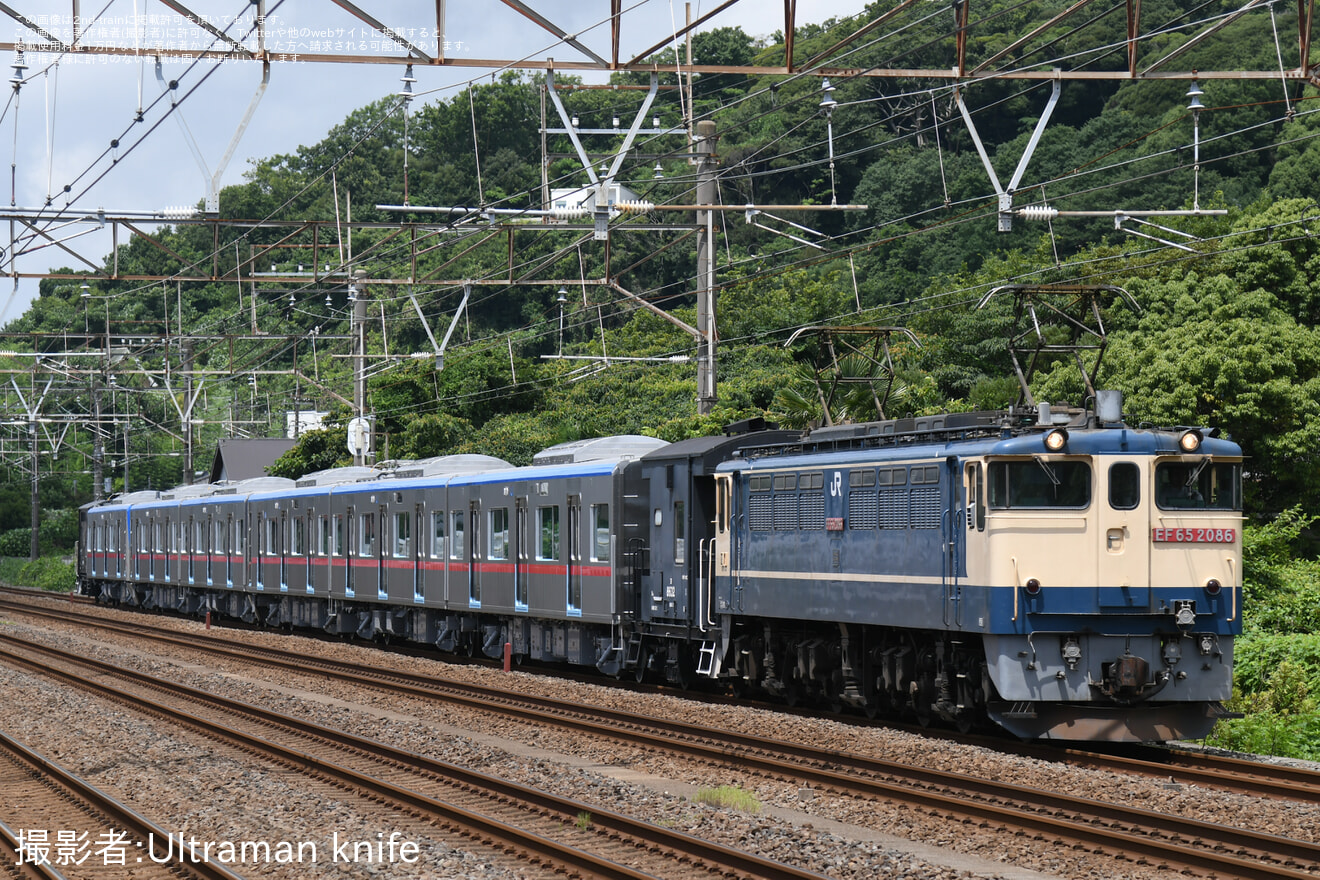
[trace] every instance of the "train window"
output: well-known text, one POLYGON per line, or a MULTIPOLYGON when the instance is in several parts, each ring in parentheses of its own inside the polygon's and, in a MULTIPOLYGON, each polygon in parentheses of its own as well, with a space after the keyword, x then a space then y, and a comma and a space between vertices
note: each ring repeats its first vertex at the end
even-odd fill
POLYGON ((341 557, 345 555, 345 520, 343 514, 335 514, 333 524, 334 546, 334 555, 341 557))
POLYGON ((874 487, 876 484, 876 471, 868 469, 866 470, 852 470, 849 474, 849 484, 850 488, 863 488, 874 487))
POLYGON ((878 485, 883 486, 903 486, 907 485, 907 469, 903 467, 895 468, 881 469, 878 473, 878 485))
POLYGON ((305 525, 303 520, 296 516, 291 522, 291 529, 292 527, 290 554, 294 556, 302 556, 305 552, 305 525))
POLYGON ((930 465, 932 466, 913 466, 911 469, 911 479, 910 481, 912 485, 930 485, 939 483, 939 470, 938 466, 930 465))
POLYGON ((393 555, 397 558, 409 558, 411 554, 411 518, 408 512, 395 512, 394 517, 394 548, 393 555))
POLYGON ((432 531, 431 558, 443 558, 444 552, 445 530, 445 511, 432 511, 431 516, 432 531))
POLYGON ((749 477, 748 482, 749 490, 753 492, 769 492, 772 487, 772 479, 770 475, 758 475, 749 477))
POLYGON ((1091 495, 1091 468, 1089 462, 1072 460, 1047 462, 1042 459, 991 462, 988 466, 990 507, 1000 509, 1043 508, 1084 508, 1089 506, 1091 495))
POLYGON ((465 551, 464 534, 466 511, 454 510, 452 514, 452 533, 450 558, 458 560, 466 559, 465 551))
POLYGON ((799 488, 803 490, 819 490, 823 488, 823 473, 817 471, 816 473, 802 474, 799 480, 799 488))
POLYGON ((375 556, 375 514, 369 512, 360 514, 359 527, 360 541, 359 556, 363 558, 375 556))
POLYGON ((496 508, 489 511, 490 523, 489 552, 488 558, 495 560, 503 560, 508 558, 509 552, 509 520, 507 508, 496 508))
POLYGON ((560 556, 560 510, 558 505, 545 507, 539 507, 537 513, 537 526, 540 539, 537 554, 538 560, 558 560, 560 556))
POLYGON ((1157 505, 1162 509, 1240 510, 1242 506, 1241 497, 1241 465, 1236 463, 1214 463, 1207 457, 1193 462, 1167 462, 1157 465, 1155 495, 1157 505))
POLYGON ((984 531, 985 523, 986 509, 981 467, 979 463, 968 464, 966 471, 966 489, 968 498, 967 511, 967 529, 974 528, 979 531, 984 531))
POLYGON ((1109 503, 1112 509, 1129 510, 1136 508, 1140 501, 1140 470, 1137 464, 1130 462, 1121 462, 1112 465, 1109 470, 1109 503))
POLYGON ((320 556, 330 556, 331 540, 330 516, 326 515, 321 515, 319 519, 319 545, 318 552, 320 556))
POLYGON ((276 521, 270 518, 268 514, 262 513, 264 536, 264 554, 273 556, 277 554, 277 525, 276 521))
POLYGON ((793 474, 783 474, 774 476, 774 489, 777 491, 791 491, 796 489, 797 483, 797 477, 793 474))
POLYGON ((596 504, 591 506, 591 511, 593 527, 593 539, 591 555, 591 561, 608 562, 610 558, 610 537, 609 504, 596 504))
POLYGON ((674 561, 678 564, 685 564, 686 552, 686 527, 685 504, 682 500, 674 503, 674 561))

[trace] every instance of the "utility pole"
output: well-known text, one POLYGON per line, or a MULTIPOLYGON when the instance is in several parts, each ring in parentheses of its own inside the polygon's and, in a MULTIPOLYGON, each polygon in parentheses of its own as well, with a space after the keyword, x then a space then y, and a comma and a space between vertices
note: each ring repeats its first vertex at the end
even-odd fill
POLYGON ((98 381, 98 370, 92 369, 90 376, 90 390, 92 409, 92 423, 93 447, 92 451, 93 471, 93 499, 99 501, 104 498, 103 479, 103 462, 104 456, 101 431, 100 391, 98 381))
MULTIPOLYGON (((352 319, 353 326, 352 330, 354 353, 354 404, 356 417, 360 420, 365 419, 366 370, 365 365, 366 308, 365 271, 357 270, 352 273, 352 280, 350 284, 350 294, 354 297, 352 319)), ((370 441, 368 431, 366 442, 357 446, 354 453, 354 464, 360 466, 367 462, 370 441)))
POLYGON ((194 401, 192 343, 190 339, 180 338, 181 364, 185 377, 185 395, 186 407, 183 427, 185 440, 185 452, 184 485, 192 485, 194 478, 194 435, 192 421, 192 405, 194 401))
MULTIPOLYGON (((28 425, 31 447, 31 459, 30 532, 30 560, 35 561, 40 555, 40 538, 39 469, 39 443, 38 428, 35 412, 29 416, 28 425)), ((33 384, 35 393, 35 367, 33 384)))
MULTIPOLYGON (((697 215, 697 267, 698 317, 697 328, 700 334, 698 346, 698 413, 703 415, 712 412, 717 399, 716 376, 716 294, 714 280, 715 256, 713 210, 698 210, 697 215)), ((704 120, 695 124, 694 151, 697 155, 696 205, 714 205, 716 194, 715 171, 716 167, 715 148, 717 139, 715 122, 704 120)))

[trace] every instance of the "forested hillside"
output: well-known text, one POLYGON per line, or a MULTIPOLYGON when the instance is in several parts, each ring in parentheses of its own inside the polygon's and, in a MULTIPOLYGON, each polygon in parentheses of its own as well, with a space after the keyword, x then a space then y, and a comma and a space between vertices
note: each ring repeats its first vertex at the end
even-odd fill
MULTIPOLYGON (((995 192, 947 84, 835 75, 828 95, 817 77, 698 76, 691 111, 718 126, 719 200, 725 205, 865 204, 866 210, 783 213, 809 233, 761 215, 760 222, 793 236, 772 234, 733 210, 719 216, 719 402, 712 415, 696 415, 695 364, 665 360, 695 354, 691 336, 597 280, 607 276, 687 324, 695 324, 695 237, 681 230, 629 228, 692 223, 690 214, 659 212, 615 221, 609 248, 539 219, 494 237, 470 218, 378 211, 405 202, 423 206, 542 208, 542 75, 504 72, 457 93, 404 106, 394 95, 352 112, 336 128, 293 153, 261 160, 220 196, 223 217, 375 221, 383 225, 334 244, 368 277, 368 351, 375 360, 366 410, 376 416, 380 459, 481 451, 520 463, 547 445, 578 437, 635 432, 678 441, 754 415, 797 426, 823 420, 812 366, 821 355, 809 335, 791 348, 783 343, 801 326, 848 325, 906 328, 920 345, 895 338, 895 380, 885 416, 1003 407, 1019 397, 1006 347, 1013 302, 1005 296, 976 307, 990 289, 1007 284, 1114 285, 1128 292, 1104 313, 1110 341, 1098 384, 1123 390, 1134 421, 1219 427, 1243 445, 1249 457, 1248 512, 1264 523, 1289 510, 1282 532, 1270 532, 1258 601, 1282 590, 1296 613, 1255 623, 1264 637, 1296 621, 1320 632, 1314 574, 1280 576, 1320 501, 1320 205, 1320 127, 1314 85, 1278 79, 1205 80, 1199 119, 1188 110, 1188 80, 1066 81, 1013 202, 1076 211, 1217 208, 1227 215, 1156 218, 1155 240, 1119 230, 1112 217, 1015 221, 1011 232, 997 232, 995 192), (414 272, 396 226, 403 219, 442 229, 415 266, 417 279, 509 280, 475 287, 442 364, 405 355, 432 349, 406 289, 370 283, 414 272), (1199 172, 1193 166, 1193 121, 1199 125, 1199 172), (560 287, 518 281, 563 278, 560 287)), ((256 372, 299 364, 323 386, 348 396, 353 374, 346 341, 350 308, 343 286, 255 284, 256 304, 227 282, 185 285, 179 296, 122 282, 94 284, 107 312, 88 311, 76 285, 51 282, 10 331, 57 332, 70 327, 184 328, 189 334, 240 335, 255 329, 272 340, 194 346, 194 366, 221 374, 205 401, 201 448, 210 449, 229 417, 259 434, 279 434, 294 396, 334 411, 329 429, 307 433, 276 470, 290 477, 343 461, 346 407, 315 388, 256 372)), ((1050 97, 1049 82, 997 78, 966 85, 961 92, 1000 180, 1009 180, 1050 97)), ((1261 33, 1296 34, 1296 8, 1242 16, 1177 58, 1180 70, 1266 69, 1299 61, 1261 33)), ((135 428, 125 447, 131 488, 171 486, 181 477, 177 438, 151 427, 173 423, 173 404, 141 382, 120 392, 135 428)), ((1125 70, 1123 15, 1103 13, 1081 26, 1059 26, 1010 58, 1017 63, 1125 70)), ((851 69, 947 66, 947 20, 930 18, 854 41, 836 63, 851 69)), ((659 204, 693 204, 695 178, 682 137, 642 136, 620 175, 638 197, 659 204)), ((166 250, 134 238, 116 254, 121 274, 166 274, 217 257, 209 231, 183 224, 161 237, 166 250)), ((977 3, 969 67, 1009 46, 1069 4, 977 3)), ((1187 42, 1194 23, 1241 4, 1145 0, 1143 54, 1155 58, 1187 42)), ((695 35, 696 64, 782 64, 782 33, 763 40, 726 27, 695 35)), ((622 89, 560 92, 583 128, 628 127, 645 91, 622 89)), ((222 274, 255 252, 271 264, 300 264, 305 244, 253 227, 217 252, 222 274)), ((419 282, 411 288, 437 337, 447 329, 462 296, 461 285, 419 282)), ((544 150, 549 187, 579 187, 589 182, 566 135, 549 134, 544 150)), ((1039 399, 1080 401, 1084 390, 1074 363, 1060 358, 1033 377, 1039 399)), ((44 505, 59 509, 89 498, 89 478, 78 471, 42 479, 44 505)), ((860 23, 805 24, 795 36, 799 60, 831 48, 860 23)), ((10 479, 0 512, 3 529, 26 525, 27 480, 10 479)), ((832 420, 876 418, 870 390, 833 400, 832 420)), ((662 128, 681 126, 685 97, 666 87, 653 110, 662 128)), ((176 348, 135 354, 144 367, 181 363, 176 348)), ((1320 680, 1320 648, 1296 659, 1320 680)), ((618 86, 643 86, 647 76, 616 73, 618 86)), ((592 151, 614 150, 622 137, 594 138, 592 151)))

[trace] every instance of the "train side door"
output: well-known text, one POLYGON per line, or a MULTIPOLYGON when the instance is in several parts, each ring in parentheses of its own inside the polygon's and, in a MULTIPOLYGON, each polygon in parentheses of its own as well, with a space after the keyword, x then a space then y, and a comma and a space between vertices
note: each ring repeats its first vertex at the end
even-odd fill
POLYGON ((479 500, 472 498, 469 502, 468 537, 468 603, 470 608, 481 608, 481 568, 480 564, 481 556, 481 505, 479 500))
POLYGON ((349 505, 344 516, 344 527, 346 531, 344 538, 343 548, 345 559, 345 587, 344 592, 345 598, 353 598, 355 594, 355 570, 354 565, 356 556, 355 549, 355 541, 357 537, 354 506, 349 505))
POLYGON ((529 607, 528 575, 527 568, 530 561, 529 548, 529 500, 525 495, 515 499, 514 534, 513 538, 514 552, 514 605, 516 611, 527 611, 529 607))
POLYGON ((949 456, 941 469, 941 482, 944 486, 944 500, 941 519, 942 541, 942 579, 944 587, 944 622, 947 627, 962 627, 962 587, 959 575, 960 538, 964 533, 964 513, 958 491, 961 480, 957 459, 949 456))
POLYGON ((419 604, 424 601, 424 543, 426 523, 424 504, 416 503, 414 509, 411 531, 412 541, 412 577, 414 602, 419 604))
POLYGON ((1151 509, 1153 501, 1144 490, 1150 483, 1149 474, 1143 474, 1141 462, 1096 458, 1096 469, 1100 478, 1095 506, 1098 510, 1098 598, 1100 606, 1144 609, 1150 606, 1151 509))

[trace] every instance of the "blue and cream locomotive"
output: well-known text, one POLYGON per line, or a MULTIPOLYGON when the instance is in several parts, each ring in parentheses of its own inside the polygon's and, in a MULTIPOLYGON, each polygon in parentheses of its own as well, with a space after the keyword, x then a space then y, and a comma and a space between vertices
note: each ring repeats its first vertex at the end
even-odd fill
POLYGON ((1241 449, 1207 430, 1132 428, 1122 420, 1119 395, 1102 391, 1096 409, 1053 408, 945 415, 825 428, 805 435, 744 425, 726 435, 668 444, 642 436, 606 438, 551 447, 524 468, 483 456, 453 456, 383 468, 340 469, 293 481, 272 479, 132 495, 84 507, 80 589, 107 602, 433 644, 445 651, 480 653, 593 666, 610 675, 658 674, 680 684, 706 678, 781 697, 970 726, 988 719, 1019 736, 1083 740, 1162 740, 1204 736, 1231 694, 1233 636, 1241 631, 1241 449))

